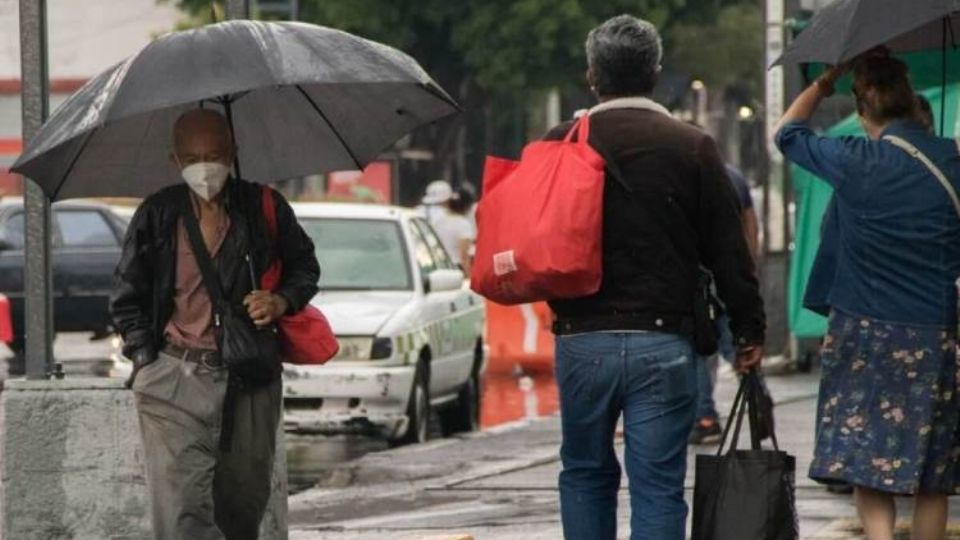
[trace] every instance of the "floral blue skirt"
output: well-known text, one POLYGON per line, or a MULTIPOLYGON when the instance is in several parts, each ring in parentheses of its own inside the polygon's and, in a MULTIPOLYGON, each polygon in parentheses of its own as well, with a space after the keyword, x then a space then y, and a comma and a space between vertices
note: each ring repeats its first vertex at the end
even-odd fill
POLYGON ((810 478, 823 483, 842 482, 896 494, 953 494, 958 492, 960 446, 959 442, 960 402, 958 395, 958 360, 955 339, 944 328, 908 326, 883 322, 833 311, 822 349, 822 379, 819 396, 815 453, 810 472, 810 478))

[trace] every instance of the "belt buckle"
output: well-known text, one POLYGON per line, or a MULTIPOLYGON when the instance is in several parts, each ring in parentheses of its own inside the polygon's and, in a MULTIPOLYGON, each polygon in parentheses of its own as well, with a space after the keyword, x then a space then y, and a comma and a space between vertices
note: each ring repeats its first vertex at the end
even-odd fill
POLYGON ((219 358, 217 353, 212 351, 202 351, 199 355, 198 363, 205 367, 209 369, 218 369, 222 367, 222 363, 219 358))

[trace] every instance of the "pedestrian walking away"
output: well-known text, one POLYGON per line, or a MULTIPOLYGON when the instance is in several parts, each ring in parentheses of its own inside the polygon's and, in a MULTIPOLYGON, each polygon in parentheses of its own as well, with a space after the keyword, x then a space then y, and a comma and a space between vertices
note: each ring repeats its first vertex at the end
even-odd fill
POLYGON ((958 425, 960 410, 956 345, 956 280, 960 273, 960 244, 943 240, 960 236, 960 155, 955 141, 935 137, 924 122, 904 63, 878 49, 826 72, 798 97, 783 118, 776 141, 786 157, 829 182, 835 190, 806 301, 831 314, 821 353, 822 367, 815 452, 809 475, 820 483, 849 483, 855 487, 855 501, 868 539, 892 539, 896 513, 894 495, 914 496, 913 539, 940 539, 945 534, 948 498, 960 485, 958 425), (853 93, 866 137, 827 138, 814 133, 808 122, 822 100, 833 93, 834 82, 851 68, 854 76, 853 93))
MULTIPOLYGON (((739 370, 745 371, 761 364, 765 328, 764 315, 753 263, 743 233, 737 200, 715 142, 700 130, 671 117, 668 111, 650 98, 660 71, 663 52, 658 31, 651 23, 626 14, 609 20, 590 32, 586 44, 589 85, 600 103, 589 111, 589 143, 607 162, 603 198, 602 283, 595 295, 549 302, 556 316, 556 372, 561 404, 562 432, 560 494, 564 537, 570 540, 612 540, 617 538, 617 501, 622 469, 614 450, 614 433, 621 414, 623 418, 626 469, 630 487, 632 540, 684 540, 687 508, 683 498, 687 440, 695 419, 697 404, 697 356, 694 349, 695 307, 701 266, 714 273, 718 294, 728 308, 739 370)), ((561 140, 572 130, 572 122, 552 129, 545 139, 561 140)))
POLYGON ((143 444, 154 536, 158 539, 256 539, 270 493, 277 432, 281 413, 280 356, 256 358, 253 367, 227 366, 222 355, 228 315, 256 325, 261 339, 276 339, 271 326, 279 317, 300 311, 316 293, 320 271, 312 242, 296 222, 290 207, 279 193, 273 193, 278 229, 277 245, 270 245, 262 209, 262 187, 228 175, 236 152, 226 118, 213 110, 196 109, 183 114, 174 125, 172 158, 184 181, 146 198, 131 221, 115 276, 116 288, 111 304, 114 321, 124 340, 124 354, 135 361, 130 383, 135 394, 143 444), (275 293, 257 290, 255 273, 266 269, 277 256, 281 259, 283 274, 275 293), (215 276, 205 276, 204 264, 212 261, 215 276))

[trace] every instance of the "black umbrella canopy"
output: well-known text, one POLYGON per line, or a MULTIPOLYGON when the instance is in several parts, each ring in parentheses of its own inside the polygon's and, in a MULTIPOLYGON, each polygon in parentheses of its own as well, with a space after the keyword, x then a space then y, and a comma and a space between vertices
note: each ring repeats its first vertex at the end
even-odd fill
POLYGON ((835 0, 815 15, 808 26, 773 65, 796 63, 822 63, 834 65, 850 60, 876 46, 885 45, 897 52, 910 52, 931 49, 941 49, 944 45, 951 46, 960 42, 960 0, 835 0))
POLYGON ((11 169, 36 181, 52 199, 99 196, 144 196, 179 181, 179 173, 169 159, 173 123, 182 112, 200 106, 228 110, 233 121, 241 171, 247 180, 269 182, 329 171, 362 168, 402 136, 416 128, 457 112, 457 105, 411 57, 395 49, 341 31, 303 23, 244 21, 231 21, 162 36, 129 59, 100 74, 72 96, 50 117, 11 169))

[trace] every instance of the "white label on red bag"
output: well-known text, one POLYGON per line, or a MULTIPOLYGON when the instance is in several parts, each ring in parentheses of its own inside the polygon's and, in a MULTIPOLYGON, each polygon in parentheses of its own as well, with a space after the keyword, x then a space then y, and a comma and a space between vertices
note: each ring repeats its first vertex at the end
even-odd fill
POLYGON ((498 253, 493 255, 494 263, 494 272, 497 277, 502 276, 514 272, 518 270, 515 259, 514 250, 507 251, 498 253))

